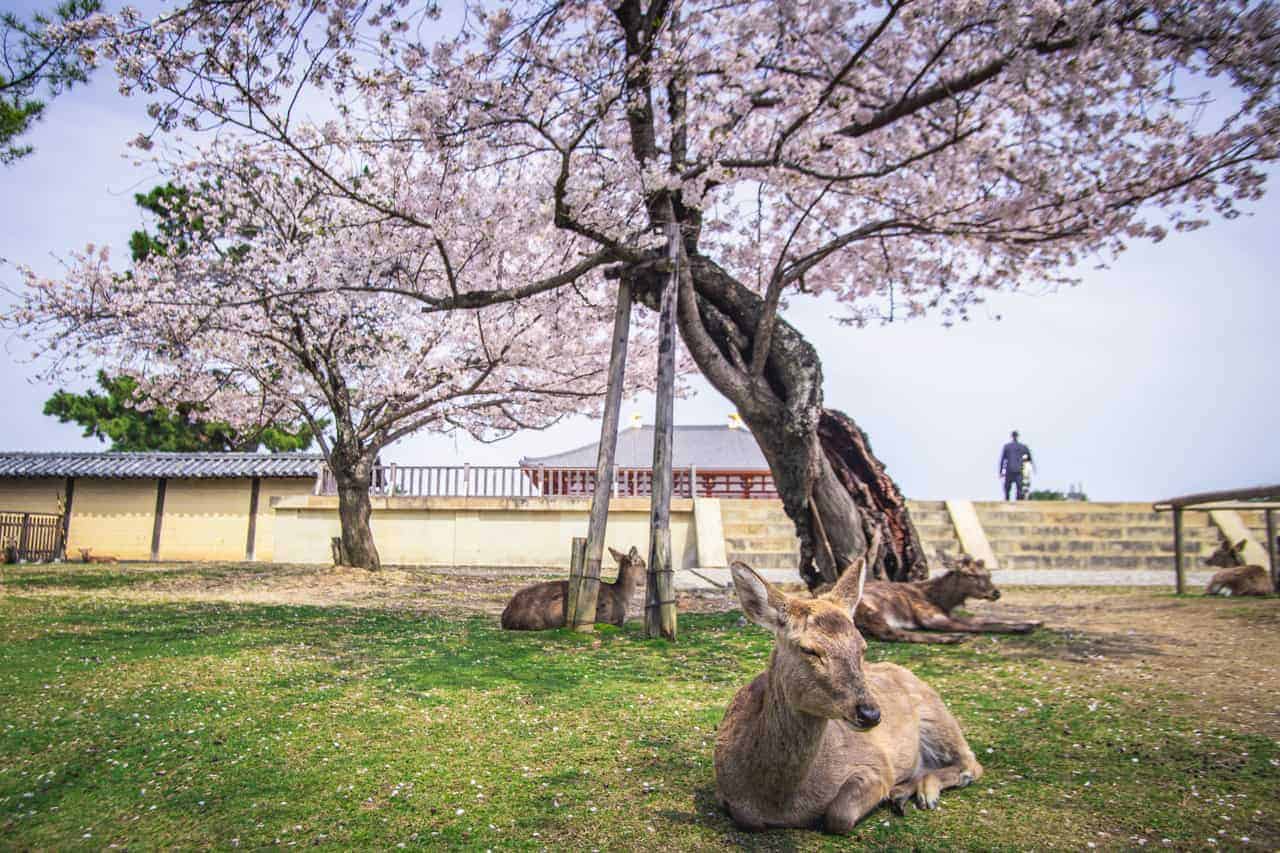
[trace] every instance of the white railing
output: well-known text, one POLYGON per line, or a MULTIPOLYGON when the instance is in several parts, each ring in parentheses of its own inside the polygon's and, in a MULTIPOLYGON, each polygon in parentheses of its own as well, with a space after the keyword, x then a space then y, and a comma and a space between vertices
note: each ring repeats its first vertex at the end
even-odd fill
MULTIPOLYGON (((593 494, 596 477, 595 468, 539 466, 404 466, 393 464, 375 467, 370 492, 382 496, 433 497, 589 497, 593 494)), ((768 471, 681 468, 673 471, 673 496, 686 498, 695 495, 705 497, 776 499, 778 494, 768 471)), ((650 468, 620 468, 615 470, 611 492, 618 497, 647 497, 651 494, 652 472, 650 468)), ((326 467, 317 478, 315 494, 336 495, 336 482, 326 467)))

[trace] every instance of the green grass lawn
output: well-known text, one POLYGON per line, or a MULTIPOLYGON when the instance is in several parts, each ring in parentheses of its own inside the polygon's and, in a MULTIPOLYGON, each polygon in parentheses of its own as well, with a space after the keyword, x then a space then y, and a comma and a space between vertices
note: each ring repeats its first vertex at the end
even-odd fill
MULTIPOLYGON (((697 849, 737 844, 783 849, 847 848, 855 842, 806 831, 739 834, 713 803, 713 732, 732 693, 765 666, 771 640, 736 614, 682 616, 679 644, 644 640, 636 623, 591 635, 502 633, 493 619, 450 620, 371 610, 135 602, 10 585, 0 603, 0 847, 57 849, 304 845, 378 848, 451 846, 468 848, 697 849)), ((853 841, 870 849, 954 849, 1192 847, 1280 844, 1275 796, 1280 787, 1280 750, 1272 739, 1201 726, 1186 699, 1164 689, 1068 678, 1055 651, 1062 637, 1042 631, 1031 637, 931 648, 870 644, 869 659, 904 663, 938 688, 963 725, 987 775, 971 788, 945 793, 941 811, 898 817, 881 808, 857 828, 853 841)))

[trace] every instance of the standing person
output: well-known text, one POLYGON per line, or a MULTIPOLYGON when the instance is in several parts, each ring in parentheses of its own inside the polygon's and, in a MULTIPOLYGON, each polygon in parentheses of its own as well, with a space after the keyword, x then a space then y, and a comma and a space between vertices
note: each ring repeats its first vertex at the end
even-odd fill
POLYGON ((1004 485, 1004 500, 1009 501, 1011 489, 1015 487, 1017 500, 1024 500, 1026 496, 1026 490, 1022 476, 1024 463, 1030 463, 1032 459, 1031 451, 1027 446, 1019 442, 1019 434, 1015 429, 1011 434, 1011 441, 1005 444, 1001 452, 999 467, 999 474, 1003 477, 1004 485))

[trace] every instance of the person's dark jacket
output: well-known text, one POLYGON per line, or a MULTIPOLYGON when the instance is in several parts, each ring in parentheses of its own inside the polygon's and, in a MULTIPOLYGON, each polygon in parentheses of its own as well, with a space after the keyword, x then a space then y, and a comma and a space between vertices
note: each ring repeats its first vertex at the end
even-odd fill
POLYGON ((1011 474, 1016 475, 1021 473, 1024 461, 1032 461, 1031 452, 1027 446, 1017 441, 1010 441, 1004 445, 1001 453, 1000 466, 1000 472, 1007 475, 1011 474))

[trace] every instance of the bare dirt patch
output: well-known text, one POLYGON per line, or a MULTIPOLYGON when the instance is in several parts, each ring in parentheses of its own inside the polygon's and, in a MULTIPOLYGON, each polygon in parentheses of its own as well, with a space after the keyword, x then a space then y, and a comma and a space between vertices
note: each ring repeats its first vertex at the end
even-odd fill
POLYGON ((1244 730, 1280 738, 1280 598, 1227 599, 1197 596, 1178 598, 1162 591, 1146 589, 1013 588, 996 604, 971 604, 974 611, 990 612, 1013 618, 1044 620, 1047 631, 1040 634, 1044 642, 1026 649, 1025 654, 1048 658, 1065 677, 1159 687, 1177 697, 1180 705, 1195 718, 1229 724, 1244 730))
MULTIPOLYGON (((301 606, 344 606, 408 611, 443 616, 498 616, 514 593, 530 584, 564 578, 564 570, 539 568, 455 568, 389 567, 377 572, 351 567, 209 563, 197 564, 122 564, 105 568, 71 563, 58 566, 24 566, 8 572, 8 589, 63 594, 77 590, 138 600, 196 601, 301 606), (110 585, 97 582, 108 576, 114 581, 110 585)), ((681 612, 717 612, 737 606, 731 590, 679 594, 681 612)), ((644 605, 642 588, 631 601, 630 618, 639 618, 644 605)), ((612 573, 605 571, 605 580, 613 580, 612 573)))

